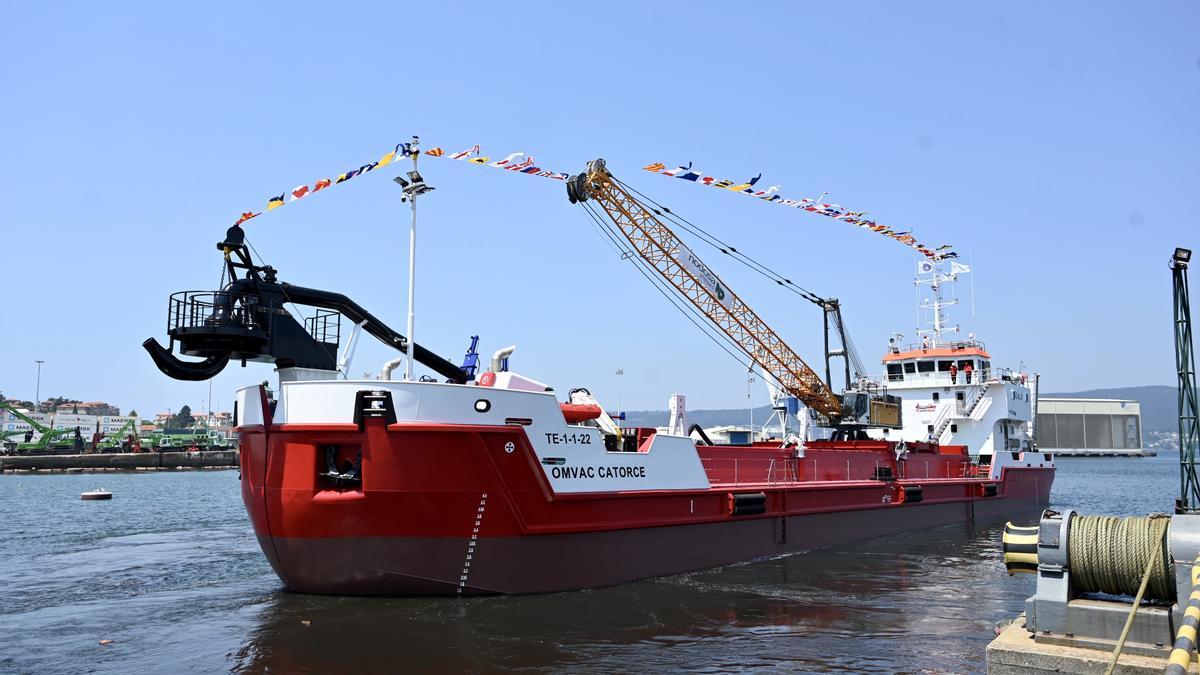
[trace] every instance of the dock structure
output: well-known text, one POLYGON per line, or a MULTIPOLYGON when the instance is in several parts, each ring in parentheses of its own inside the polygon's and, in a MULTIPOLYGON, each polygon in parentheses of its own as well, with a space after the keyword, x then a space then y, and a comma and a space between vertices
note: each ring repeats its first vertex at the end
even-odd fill
POLYGON ((1047 509, 1035 526, 1006 525, 1002 540, 1006 566, 1010 574, 1028 573, 1037 575, 1036 593, 1026 600, 1024 613, 1007 626, 987 648, 986 657, 988 673, 1178 673, 1198 672, 1195 661, 1195 635, 1200 622, 1200 514, 1184 513, 1123 517, 1082 515, 1069 508, 1060 512, 1047 509))
MULTIPOLYGON (((1104 672, 1111 659, 1111 651, 1088 647, 1040 642, 1028 631, 1025 622, 1025 615, 1021 615, 1017 620, 1008 625, 986 649, 986 662, 988 675, 1035 675, 1045 673, 1091 675, 1104 672)), ((1121 655, 1115 672, 1125 675, 1161 675, 1169 663, 1167 652, 1152 655, 1125 650, 1121 655)), ((1196 663, 1192 662, 1186 673, 1200 673, 1196 663)))
POLYGON ((21 456, 0 456, 0 472, 114 471, 159 470, 215 468, 233 468, 238 466, 239 459, 237 450, 217 450, 213 451, 196 451, 90 454, 21 456))
POLYGON ((1156 456, 1156 451, 1145 449, 1142 439, 1142 430, 1139 401, 1131 400, 1043 397, 1038 400, 1035 430, 1037 445, 1043 451, 1062 457, 1074 456, 1085 457, 1141 457, 1156 456))

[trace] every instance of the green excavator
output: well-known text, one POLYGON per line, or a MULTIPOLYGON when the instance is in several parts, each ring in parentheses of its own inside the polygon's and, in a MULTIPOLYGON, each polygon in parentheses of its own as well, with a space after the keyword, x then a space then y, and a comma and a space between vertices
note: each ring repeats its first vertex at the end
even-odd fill
POLYGON ((6 410, 14 416, 30 425, 31 431, 5 432, 3 440, 4 451, 8 454, 51 454, 58 450, 71 449, 82 451, 82 441, 79 437, 79 429, 52 429, 32 418, 22 413, 8 403, 0 402, 0 411, 6 410), (18 436, 22 434, 29 440, 21 441, 13 441, 9 436, 18 436), (33 431, 39 433, 40 437, 36 440, 32 440, 33 431))
POLYGON ((96 444, 96 451, 103 453, 128 452, 142 452, 141 440, 138 435, 138 425, 135 419, 130 419, 116 432, 104 435, 96 444))

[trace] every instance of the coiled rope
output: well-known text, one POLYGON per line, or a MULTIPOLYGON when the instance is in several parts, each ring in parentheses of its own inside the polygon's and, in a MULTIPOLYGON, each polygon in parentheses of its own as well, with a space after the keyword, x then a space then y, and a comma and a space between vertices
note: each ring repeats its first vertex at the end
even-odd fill
POLYGON ((1148 576, 1146 595, 1150 598, 1169 601, 1175 597, 1174 577, 1171 571, 1173 563, 1165 536, 1171 518, 1162 514, 1154 514, 1146 517, 1076 516, 1071 523, 1069 561, 1073 585, 1079 590, 1085 592, 1100 592, 1115 595, 1132 595, 1138 590, 1143 576, 1148 576))
POLYGON ((1143 596, 1164 600, 1172 600, 1175 594, 1174 579, 1170 573, 1173 563, 1167 543, 1166 532, 1171 519, 1164 514, 1153 514, 1146 517, 1076 516, 1071 524, 1069 558, 1072 581, 1077 590, 1085 592, 1101 592, 1116 595, 1135 594, 1128 616, 1105 673, 1110 675, 1114 672, 1143 596))

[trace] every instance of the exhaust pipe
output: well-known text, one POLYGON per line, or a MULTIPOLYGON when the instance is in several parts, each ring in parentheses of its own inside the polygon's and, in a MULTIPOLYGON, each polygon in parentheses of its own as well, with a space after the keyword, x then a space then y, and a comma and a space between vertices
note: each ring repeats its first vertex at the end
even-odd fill
POLYGON ((516 349, 516 345, 510 345, 496 351, 493 355, 491 361, 491 368, 492 372, 499 373, 504 365, 504 360, 508 358, 516 349))
POLYGON ((228 354, 212 356, 198 362, 190 362, 179 360, 170 350, 163 347, 153 338, 147 338, 142 345, 161 372, 174 379, 189 381, 200 381, 210 379, 220 373, 226 366, 230 359, 228 354))

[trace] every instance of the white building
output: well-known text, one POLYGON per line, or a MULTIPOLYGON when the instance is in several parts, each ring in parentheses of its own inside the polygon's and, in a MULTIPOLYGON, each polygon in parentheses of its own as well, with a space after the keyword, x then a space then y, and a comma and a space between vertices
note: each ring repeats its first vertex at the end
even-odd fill
POLYGON ((1038 403, 1035 432, 1038 445, 1042 451, 1062 455, 1099 456, 1153 456, 1155 452, 1143 448, 1139 401, 1130 400, 1057 398, 1041 398, 1038 403))

